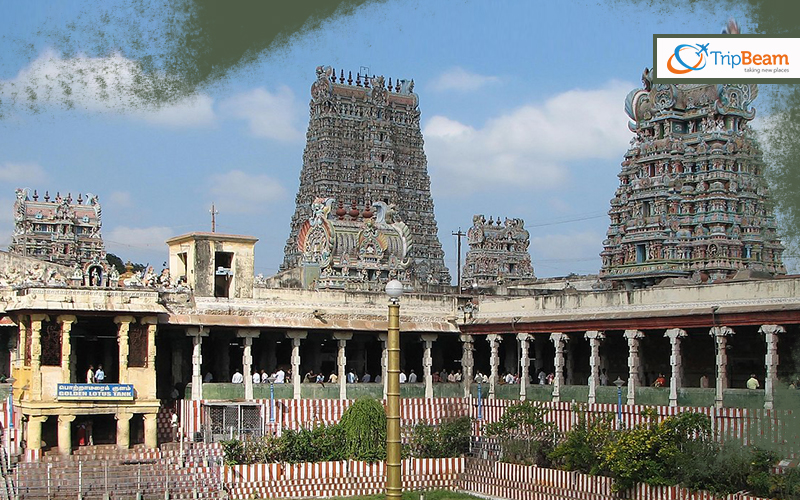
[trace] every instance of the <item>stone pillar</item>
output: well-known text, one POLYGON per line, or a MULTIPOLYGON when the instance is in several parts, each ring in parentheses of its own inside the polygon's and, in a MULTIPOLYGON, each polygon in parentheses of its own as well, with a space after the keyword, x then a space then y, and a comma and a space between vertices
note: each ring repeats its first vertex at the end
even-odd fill
POLYGON ((473 354, 474 349, 473 340, 473 336, 470 334, 460 334, 459 338, 462 343, 462 379, 464 391, 464 397, 469 398, 471 394, 471 386, 473 374, 474 361, 473 354))
POLYGON ((73 415, 58 415, 58 444, 60 455, 70 455, 72 450, 71 427, 72 422, 77 418, 73 415))
POLYGON ((495 399, 496 393, 496 387, 498 374, 499 356, 498 352, 500 343, 502 339, 501 335, 497 334, 487 334, 486 339, 490 346, 490 371, 489 384, 488 399, 495 399))
POLYGON ((245 397, 246 400, 253 400, 253 387, 252 366, 252 344, 253 338, 258 338, 260 334, 260 330, 246 329, 239 329, 237 332, 237 336, 243 339, 243 347, 244 345, 242 361, 244 381, 245 397))
POLYGON ((132 414, 122 412, 115 415, 117 422, 117 447, 120 449, 128 449, 130 446, 130 419, 132 418, 132 414))
POLYGON ((527 333, 517 333, 517 339, 520 344, 521 352, 520 361, 521 365, 520 380, 520 400, 526 400, 527 387, 529 383, 529 366, 530 362, 529 353, 529 344, 531 337, 531 335, 527 333))
POLYGON ((31 351, 31 391, 29 399, 35 401, 41 401, 42 389, 41 364, 41 334, 42 322, 49 320, 48 316, 40 314, 34 314, 30 316, 31 318, 31 343, 30 347, 31 351))
POLYGON ((35 451, 41 450, 42 446, 42 423, 47 420, 48 416, 39 415, 37 416, 28 416, 27 425, 27 449, 35 451))
POLYGON ((62 340, 61 345, 62 349, 61 354, 61 372, 62 370, 61 382, 66 383, 77 382, 77 380, 72 380, 71 361, 72 357, 71 340, 70 338, 72 326, 77 320, 74 315, 61 315, 57 317, 57 322, 61 324, 61 334, 62 340))
POLYGON ((19 331, 16 352, 16 357, 14 360, 14 369, 20 369, 24 366, 26 355, 25 351, 27 335, 30 335, 30 317, 22 315, 17 320, 19 331))
POLYGON ((636 330, 625 330, 624 337, 627 340, 629 352, 628 361, 629 373, 627 393, 627 400, 626 404, 631 405, 635 405, 635 391, 639 384, 639 370, 640 366, 639 351, 639 340, 644 336, 643 332, 636 330))
POLYGON ((189 327, 186 334, 192 337, 192 400, 203 400, 202 353, 202 339, 210 334, 207 327, 198 326, 200 327, 189 327))
POLYGON ((287 331, 286 334, 287 338, 291 339, 292 343, 291 363, 292 367, 292 375, 293 397, 295 399, 300 399, 301 395, 300 350, 301 340, 307 338, 307 331, 287 331))
POLYGON ((388 382, 387 377, 388 358, 387 341, 388 336, 387 333, 379 333, 379 339, 382 345, 381 366, 381 380, 383 387, 383 400, 387 399, 388 382))
POLYGON ((119 360, 119 383, 128 383, 128 365, 129 343, 129 332, 130 324, 134 322, 134 318, 131 316, 116 316, 113 321, 118 325, 119 360))
POLYGON ((346 342, 352 338, 352 332, 334 332, 333 337, 338 342, 337 365, 338 370, 337 372, 339 387, 339 400, 347 400, 346 361, 346 342))
POLYGON ((565 361, 565 385, 574 385, 574 356, 572 351, 573 347, 567 344, 565 347, 565 352, 566 356, 565 361))
POLYGON ((727 387, 727 336, 732 335, 735 333, 731 328, 724 326, 719 327, 712 327, 709 334, 714 337, 716 345, 716 368, 715 399, 715 407, 719 408, 723 408, 723 401, 724 391, 727 387))
POLYGON ((436 334, 422 334, 421 338, 424 343, 423 363, 423 376, 425 387, 425 398, 433 398, 433 388, 431 368, 432 368, 432 345, 439 335, 436 334))
POLYGON ((765 335, 766 347, 766 354, 765 359, 766 373, 764 385, 765 394, 764 399, 764 409, 774 409, 774 387, 777 374, 777 368, 779 360, 777 351, 778 333, 785 333, 785 327, 778 325, 762 325, 758 331, 765 335))
POLYGON ((568 336, 565 334, 560 332, 556 332, 550 334, 550 339, 553 343, 555 348, 555 356, 554 361, 555 371, 553 384, 552 401, 555 402, 560 402, 560 389, 564 379, 564 350, 565 344, 568 340, 568 336))
POLYGON ((599 350, 601 342, 605 337, 604 332, 600 331, 587 331, 585 334, 585 338, 589 341, 590 349, 589 363, 590 365, 590 372, 588 388, 588 404, 596 404, 596 390, 599 385, 600 367, 600 357, 599 350))
POLYGON ((144 432, 145 446, 149 449, 155 449, 158 447, 157 428, 157 413, 148 413, 143 415, 144 419, 144 432))
POLYGON ((669 406, 678 406, 678 391, 681 387, 682 383, 681 376, 681 367, 682 363, 680 347, 681 338, 686 337, 686 330, 675 328, 666 330, 665 337, 669 338, 671 346, 670 364, 671 368, 669 402, 669 406))
POLYGON ((147 327, 147 352, 146 367, 147 379, 152 383, 145 395, 143 396, 147 399, 156 399, 156 387, 157 383, 156 378, 156 346, 157 324, 157 317, 153 316, 150 316, 141 318, 140 323, 147 327))

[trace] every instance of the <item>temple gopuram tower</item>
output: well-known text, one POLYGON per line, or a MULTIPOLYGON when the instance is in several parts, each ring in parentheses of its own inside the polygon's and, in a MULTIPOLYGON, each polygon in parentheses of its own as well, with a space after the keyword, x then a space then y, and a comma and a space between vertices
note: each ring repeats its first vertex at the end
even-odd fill
POLYGON ((610 224, 602 253, 601 277, 608 281, 621 281, 630 286, 644 286, 657 283, 665 278, 688 278, 698 281, 715 281, 729 279, 742 270, 773 274, 785 274, 782 258, 783 247, 777 237, 775 221, 769 208, 762 156, 748 123, 756 114, 750 106, 759 92, 755 84, 653 84, 649 70, 643 76, 644 88, 632 91, 626 98, 625 111, 633 121, 628 124, 635 135, 621 165, 620 184, 611 203, 610 224))
POLYGON ((408 256, 411 262, 409 269, 415 283, 450 284, 450 274, 444 263, 444 253, 438 237, 426 157, 424 153, 417 96, 413 91, 414 81, 396 80, 394 87, 390 78, 387 86, 382 76, 368 78, 357 74, 355 81, 350 73, 346 80, 343 70, 337 80, 336 71, 329 67, 317 67, 317 79, 311 88, 310 116, 295 212, 292 218, 290 234, 285 247, 285 256, 281 270, 297 268, 303 259, 298 244, 298 235, 304 223, 312 218, 311 206, 315 199, 336 199, 335 211, 357 212, 370 209, 373 203, 382 202, 409 227, 413 243, 408 256))
POLYGON ((469 248, 466 256, 461 285, 462 289, 479 288, 510 284, 517 281, 535 279, 534 273, 528 248, 530 243, 530 234, 524 227, 524 221, 518 218, 508 219, 501 223, 499 216, 496 222, 490 217, 488 223, 482 214, 473 216, 473 225, 467 232, 469 248))

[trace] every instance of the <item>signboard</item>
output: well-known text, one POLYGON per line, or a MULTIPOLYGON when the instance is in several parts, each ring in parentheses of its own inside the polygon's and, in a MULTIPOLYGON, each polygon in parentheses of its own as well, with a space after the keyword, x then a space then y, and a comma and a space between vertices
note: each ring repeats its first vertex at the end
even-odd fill
POLYGON ((780 37, 768 37, 764 35, 673 35, 655 34, 654 39, 654 83, 719 83, 723 84, 738 83, 800 83, 800 38, 780 37))
POLYGON ((57 385, 57 400, 94 401, 132 401, 134 398, 134 388, 133 384, 84 384, 80 383, 70 384, 63 384, 61 383, 57 385))

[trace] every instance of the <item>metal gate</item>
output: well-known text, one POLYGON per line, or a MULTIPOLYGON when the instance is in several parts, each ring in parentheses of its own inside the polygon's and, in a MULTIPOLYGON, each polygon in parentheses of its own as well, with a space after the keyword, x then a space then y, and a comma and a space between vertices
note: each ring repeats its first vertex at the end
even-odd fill
POLYGON ((223 440, 236 439, 242 440, 257 437, 262 437, 265 431, 261 405, 251 403, 204 403, 202 408, 203 416, 203 434, 205 442, 215 442, 223 440))

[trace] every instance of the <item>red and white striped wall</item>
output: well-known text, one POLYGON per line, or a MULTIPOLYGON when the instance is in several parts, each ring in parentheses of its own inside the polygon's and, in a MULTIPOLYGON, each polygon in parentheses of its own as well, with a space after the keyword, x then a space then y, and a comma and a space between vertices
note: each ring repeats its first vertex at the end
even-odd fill
MULTIPOLYGON (((284 498, 324 497, 363 495, 381 493, 385 488, 385 466, 383 462, 369 463, 357 461, 340 461, 334 462, 288 464, 264 464, 233 466, 225 466, 222 471, 224 486, 233 499, 258 497, 269 498, 277 497, 284 498)), ((442 459, 407 459, 402 461, 403 487, 407 490, 434 488, 453 489, 458 477, 464 470, 464 458, 444 458, 442 459)))

